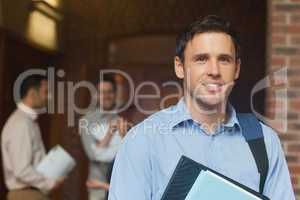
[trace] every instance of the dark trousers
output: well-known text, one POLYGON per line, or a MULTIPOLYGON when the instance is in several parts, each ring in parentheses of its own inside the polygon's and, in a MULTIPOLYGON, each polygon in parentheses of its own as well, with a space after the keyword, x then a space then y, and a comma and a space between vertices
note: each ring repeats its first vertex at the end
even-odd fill
MULTIPOLYGON (((108 169, 106 177, 108 182, 109 184, 111 180, 112 173, 114 162, 116 160, 113 160, 110 164, 108 169)), ((109 190, 106 195, 106 199, 108 199, 108 196, 109 190)))

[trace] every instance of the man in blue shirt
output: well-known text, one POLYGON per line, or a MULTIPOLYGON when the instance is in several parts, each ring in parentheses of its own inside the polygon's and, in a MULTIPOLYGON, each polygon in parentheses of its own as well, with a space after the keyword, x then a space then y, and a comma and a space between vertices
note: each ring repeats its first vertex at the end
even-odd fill
MULTIPOLYGON (((161 111, 151 116, 133 128, 128 134, 116 157, 111 183, 109 200, 160 200, 181 155, 184 155, 259 192, 260 177, 254 158, 244 137, 234 109, 228 102, 228 97, 234 85, 234 81, 239 77, 240 66, 241 62, 239 41, 229 22, 215 16, 208 16, 202 20, 194 22, 179 36, 176 48, 176 55, 174 61, 177 78, 183 79, 184 91, 184 96, 176 105, 161 111)), ((273 200, 291 200, 295 199, 285 158, 277 134, 268 126, 261 124, 269 162, 269 168, 263 194, 273 200)))

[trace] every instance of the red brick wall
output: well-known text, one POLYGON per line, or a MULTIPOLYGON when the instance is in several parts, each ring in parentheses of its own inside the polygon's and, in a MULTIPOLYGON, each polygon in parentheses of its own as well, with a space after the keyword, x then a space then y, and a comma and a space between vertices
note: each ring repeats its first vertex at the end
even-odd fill
MULTIPOLYGON (((274 114, 274 106, 282 106, 285 99, 287 102, 287 120, 287 129, 285 130, 278 131, 286 154, 294 188, 298 198, 296 199, 300 199, 300 75, 300 0, 269 0, 269 17, 268 50, 269 59, 268 62, 268 68, 269 74, 276 69, 283 67, 287 67, 288 70, 287 75, 287 97, 283 97, 275 104, 274 92, 268 91, 266 108, 268 114, 274 114)), ((272 126, 275 127, 280 124, 277 123, 272 126)))

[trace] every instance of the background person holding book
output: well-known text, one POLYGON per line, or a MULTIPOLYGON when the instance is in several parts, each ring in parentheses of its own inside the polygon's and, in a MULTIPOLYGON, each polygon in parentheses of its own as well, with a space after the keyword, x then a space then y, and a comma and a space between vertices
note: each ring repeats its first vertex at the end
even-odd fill
POLYGON ((273 200, 294 200, 295 198, 286 162, 277 133, 269 127, 260 123, 263 135, 262 141, 266 151, 268 168, 265 181, 261 177, 256 162, 245 138, 234 107, 228 103, 228 97, 239 75, 241 64, 241 49, 238 36, 229 22, 216 16, 208 16, 203 19, 192 23, 178 38, 176 46, 176 55, 174 59, 175 71, 177 77, 183 80, 184 96, 176 105, 156 113, 131 129, 127 136, 116 157, 110 187, 109 200, 157 200, 161 198, 181 156, 184 155, 264 195, 273 200))
POLYGON ((1 145, 2 151, 5 180, 6 185, 9 191, 7 197, 8 200, 46 200, 50 198, 46 194, 55 190, 64 182, 64 177, 55 180, 48 178, 40 173, 35 169, 45 156, 45 150, 38 124, 36 121, 38 114, 37 110, 45 107, 48 100, 48 83, 46 77, 39 75, 29 75, 22 83, 20 92, 22 100, 18 103, 17 108, 10 116, 5 125, 2 132, 1 145))
POLYGON ((99 181, 106 183, 108 182, 106 175, 110 166, 114 159, 117 152, 127 131, 128 125, 127 121, 117 115, 113 109, 115 108, 116 94, 116 83, 112 75, 104 75, 97 85, 98 92, 97 96, 99 100, 99 105, 97 109, 89 112, 82 118, 80 120, 80 127, 79 127, 82 143, 86 154, 90 160, 89 175, 87 182, 87 186, 89 194, 89 200, 105 200, 107 191, 104 187, 90 187, 89 183, 93 183, 99 181))

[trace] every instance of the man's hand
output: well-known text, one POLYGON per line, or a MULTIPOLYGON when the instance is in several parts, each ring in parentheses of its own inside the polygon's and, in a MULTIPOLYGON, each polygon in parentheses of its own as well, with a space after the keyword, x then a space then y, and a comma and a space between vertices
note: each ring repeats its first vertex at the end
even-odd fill
POLYGON ((118 120, 111 120, 109 124, 109 128, 107 133, 113 135, 116 130, 117 132, 118 126, 118 120))
POLYGON ((129 128, 129 124, 128 121, 123 118, 119 117, 117 121, 118 121, 118 127, 119 133, 122 138, 125 137, 126 134, 129 128))
POLYGON ((113 136, 116 132, 118 130, 120 135, 122 138, 126 135, 127 131, 129 128, 129 123, 124 119, 120 117, 119 117, 116 119, 111 120, 109 124, 109 128, 104 138, 98 141, 97 143, 97 147, 102 148, 107 146, 111 140, 113 136))
POLYGON ((103 189, 108 190, 109 188, 109 184, 105 183, 106 182, 101 182, 101 181, 94 179, 90 179, 92 180, 88 180, 86 183, 86 186, 91 189, 103 189))
POLYGON ((118 125, 117 120, 111 120, 109 124, 109 126, 108 130, 103 139, 102 139, 98 141, 97 142, 97 147, 106 147, 109 143, 110 142, 113 135, 118 128, 118 125))
POLYGON ((52 190, 53 191, 54 191, 61 187, 64 182, 66 178, 67 177, 59 177, 56 181, 56 182, 52 190))

